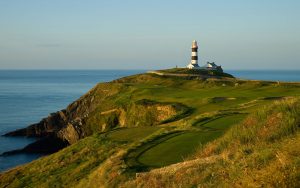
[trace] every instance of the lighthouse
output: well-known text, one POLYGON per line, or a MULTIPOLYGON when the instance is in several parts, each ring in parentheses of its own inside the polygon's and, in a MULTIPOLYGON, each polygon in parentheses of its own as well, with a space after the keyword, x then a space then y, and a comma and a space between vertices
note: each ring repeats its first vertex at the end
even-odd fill
POLYGON ((198 47, 197 42, 195 39, 192 43, 192 47, 191 48, 192 52, 191 56, 191 60, 190 64, 188 64, 187 68, 192 69, 197 69, 199 68, 198 61, 198 47))

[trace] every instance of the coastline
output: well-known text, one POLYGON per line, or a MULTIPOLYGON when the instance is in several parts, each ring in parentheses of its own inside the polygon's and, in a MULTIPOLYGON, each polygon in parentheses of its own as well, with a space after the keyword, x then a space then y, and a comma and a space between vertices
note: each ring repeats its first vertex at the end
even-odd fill
MULTIPOLYGON (((25 151, 20 148, 18 148, 20 149, 16 148, 15 152, 19 153, 20 151, 21 153, 25 151)), ((298 83, 296 82, 288 82, 288 83, 293 84, 294 83, 298 83)), ((254 82, 260 81, 258 80, 251 80, 254 82)), ((277 83, 277 81, 269 81, 272 82, 277 83)), ((279 82, 281 83, 285 83, 287 82, 282 81, 284 82, 279 82)), ((114 78, 116 79, 120 78, 118 77, 114 78)), ((248 81, 246 80, 250 81, 248 79, 243 81, 248 81)), ((79 71, 74 71, 77 72, 81 72, 79 71)), ((6 152, 8 151, 4 151, 2 152, 6 152)), ((95 72, 94 70, 93 72, 95 72)), ((130 73, 129 75, 131 75, 130 73)), ((22 72, 22 71, 21 70, 21 72, 22 72)), ((54 72, 55 72, 55 71, 54 70, 54 72)), ((72 72, 72 71, 71 70, 71 72, 72 72)), ((96 70, 96 72, 97 72, 97 71, 96 70)), ((151 72, 151 71, 150 70, 150 72, 151 72)), ((230 71, 229 70, 229 72, 230 72, 230 71)), ((152 73, 153 73, 153 72, 152 71, 152 73)), ((88 75, 87 74, 87 76, 88 76, 88 75)), ((87 88, 87 90, 88 90, 88 89, 87 88)), ((56 108, 56 110, 57 110, 57 109, 56 108)), ((20 128, 21 128, 21 127, 20 126, 20 128)), ((7 132, 6 131, 6 133, 7 133, 7 132)), ((13 153, 14 153, 14 152, 13 151, 13 153)))

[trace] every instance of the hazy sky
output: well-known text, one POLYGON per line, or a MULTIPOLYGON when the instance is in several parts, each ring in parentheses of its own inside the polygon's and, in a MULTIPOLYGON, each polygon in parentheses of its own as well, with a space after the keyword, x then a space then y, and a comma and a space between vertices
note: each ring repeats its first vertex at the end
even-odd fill
POLYGON ((156 69, 188 65, 190 58, 190 48, 192 40, 197 39, 199 46, 199 55, 201 64, 207 61, 214 61, 225 69, 300 69, 300 0, 294 0, 189 0, 67 0, 0 0, 0 69, 139 69, 156 69))

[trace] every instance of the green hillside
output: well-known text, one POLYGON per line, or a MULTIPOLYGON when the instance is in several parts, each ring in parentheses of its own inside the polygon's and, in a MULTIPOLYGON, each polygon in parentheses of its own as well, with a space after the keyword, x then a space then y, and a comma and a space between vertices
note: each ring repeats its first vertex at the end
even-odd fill
POLYGON ((250 115, 242 122, 232 127, 224 136, 197 150, 193 156, 184 163, 180 163, 160 169, 156 169, 149 172, 138 174, 137 178, 126 183, 127 187, 194 187, 201 185, 201 187, 299 187, 300 183, 300 104, 300 98, 279 101, 266 108, 263 108, 250 115))
MULTIPOLYGON (((276 175, 281 181, 280 185, 296 185, 299 181, 299 159, 297 155, 300 151, 298 134, 300 109, 298 97, 300 93, 300 83, 291 83, 260 81, 249 81, 236 79, 231 76, 213 76, 208 78, 186 77, 165 75, 161 76, 153 73, 148 73, 121 78, 108 83, 100 83, 78 100, 68 106, 65 111, 58 112, 61 124, 57 125, 57 137, 67 142, 69 146, 55 153, 0 174, 0 187, 114 187, 122 185, 126 187, 134 187, 138 185, 142 187, 175 187, 180 184, 184 187, 192 187, 198 185, 210 186, 251 185, 275 185, 269 178, 268 174, 280 170, 276 175), (208 163, 184 166, 192 161, 203 160, 209 158, 216 158, 208 163), (183 169, 176 169, 176 174, 170 172, 173 163, 178 163, 183 165, 183 169), (282 159, 286 165, 282 167, 276 159, 282 159), (245 166, 254 172, 247 176, 245 166), (155 170, 162 167, 171 168, 164 170, 155 170), (289 147, 283 147, 287 142, 289 147), (245 178, 238 181, 241 177, 245 178)), ((14 134, 23 134, 23 130, 14 134)), ((26 130, 31 134, 37 134, 26 130)))

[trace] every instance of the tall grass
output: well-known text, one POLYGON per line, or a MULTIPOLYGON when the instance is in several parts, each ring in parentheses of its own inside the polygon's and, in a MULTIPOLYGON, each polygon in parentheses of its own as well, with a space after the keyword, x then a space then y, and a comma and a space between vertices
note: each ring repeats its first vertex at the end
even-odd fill
MULTIPOLYGON (((300 187, 300 133, 299 129, 300 121, 300 98, 294 98, 277 102, 270 106, 263 108, 252 114, 241 123, 233 127, 222 137, 203 147, 200 147, 198 152, 194 155, 195 161, 187 161, 174 167, 168 167, 163 170, 150 172, 139 176, 134 182, 139 187, 196 187, 300 187), (200 161, 204 158, 206 162, 200 161)), ((127 184, 132 185, 133 181, 127 184)))
POLYGON ((225 149, 229 147, 230 144, 237 143, 246 145, 248 144, 252 144, 264 142, 272 143, 288 136, 296 133, 299 128, 300 122, 300 103, 299 99, 287 99, 289 100, 277 101, 273 105, 260 109, 248 117, 239 125, 232 127, 226 135, 222 139, 218 141, 217 146, 215 152, 216 154, 221 152, 225 149))

